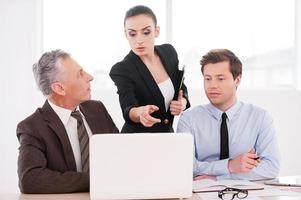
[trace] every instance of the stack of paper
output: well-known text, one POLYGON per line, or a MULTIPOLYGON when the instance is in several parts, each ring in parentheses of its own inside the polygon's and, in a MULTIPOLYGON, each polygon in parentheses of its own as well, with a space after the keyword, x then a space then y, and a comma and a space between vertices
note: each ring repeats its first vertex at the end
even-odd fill
POLYGON ((194 181, 193 184, 193 192, 213 192, 222 190, 226 188, 227 187, 242 189, 253 190, 260 190, 264 189, 264 186, 260 184, 253 182, 252 182, 245 180, 219 180, 217 181, 209 179, 201 179, 203 180, 194 181))

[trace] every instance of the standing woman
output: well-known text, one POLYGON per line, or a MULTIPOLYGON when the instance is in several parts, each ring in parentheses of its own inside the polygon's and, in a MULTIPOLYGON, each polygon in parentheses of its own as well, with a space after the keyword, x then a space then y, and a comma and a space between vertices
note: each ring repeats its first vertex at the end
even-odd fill
POLYGON ((122 61, 115 64, 110 71, 110 76, 115 83, 118 89, 119 99, 125 122, 121 131, 122 133, 145 132, 173 132, 172 126, 174 117, 190 106, 188 99, 187 88, 183 83, 180 89, 181 73, 178 68, 178 59, 176 51, 170 44, 166 44, 155 46, 155 38, 159 36, 160 29, 157 25, 157 21, 156 17, 151 9, 145 6, 140 5, 131 8, 127 11, 124 20, 124 24, 125 34, 131 48, 130 52, 122 61))

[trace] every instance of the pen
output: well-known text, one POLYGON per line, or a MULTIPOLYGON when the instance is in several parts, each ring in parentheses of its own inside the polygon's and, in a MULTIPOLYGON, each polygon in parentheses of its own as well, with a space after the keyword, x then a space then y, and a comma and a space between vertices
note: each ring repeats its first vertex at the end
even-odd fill
POLYGON ((179 87, 179 90, 181 90, 184 80, 185 76, 184 78, 185 70, 185 65, 183 65, 182 71, 182 75, 179 87))
POLYGON ((256 157, 252 159, 257 160, 261 158, 257 155, 257 151, 254 147, 255 152, 257 157, 256 157))

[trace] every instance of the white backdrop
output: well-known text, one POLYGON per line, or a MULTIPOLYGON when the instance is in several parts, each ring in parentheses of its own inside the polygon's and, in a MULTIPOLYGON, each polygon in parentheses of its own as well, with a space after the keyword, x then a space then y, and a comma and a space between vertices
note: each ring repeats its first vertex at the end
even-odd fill
MULTIPOLYGON (((44 97, 36 88, 31 70, 32 64, 36 62, 41 53, 41 31, 40 22, 41 18, 39 6, 41 2, 38 0, 0 0, 0 66, 1 72, 0 85, 2 86, 0 102, 1 108, 1 113, 0 118, 1 128, 0 153, 1 157, 0 172, 0 193, 14 193, 18 192, 17 166, 18 142, 15 133, 17 123, 33 112, 37 107, 42 105, 44 101, 44 97)), ((301 121, 301 93, 293 90, 280 90, 268 91, 262 90, 260 91, 240 91, 239 95, 243 100, 254 103, 267 109, 274 118, 278 136, 280 148, 282 155, 282 161, 281 175, 288 175, 301 174, 301 162, 297 153, 301 151, 300 141, 301 135, 298 126, 301 121)), ((119 128, 120 128, 123 122, 117 96, 115 91, 93 91, 93 98, 103 100, 108 109, 119 128)), ((192 105, 208 102, 207 101, 201 90, 192 90, 190 94, 192 105)))
POLYGON ((18 191, 17 184, 17 154, 18 142, 15 135, 16 124, 23 118, 31 113, 36 106, 40 105, 43 99, 42 95, 38 93, 34 84, 33 77, 31 70, 32 65, 40 53, 39 42, 40 35, 37 8, 39 5, 37 0, 0 0, 0 62, 1 76, 0 80, 1 90, 1 96, 0 100, 1 110, 0 120, 1 126, 1 133, 0 150, 1 154, 0 175, 0 180, 1 184, 0 193, 18 191))

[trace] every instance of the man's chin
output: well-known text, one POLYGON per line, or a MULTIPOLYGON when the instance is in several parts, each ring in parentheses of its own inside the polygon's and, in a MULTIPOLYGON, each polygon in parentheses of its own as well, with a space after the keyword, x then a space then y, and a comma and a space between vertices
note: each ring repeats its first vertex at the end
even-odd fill
POLYGON ((208 100, 214 105, 217 105, 221 103, 219 99, 212 98, 208 100))
POLYGON ((91 95, 88 95, 87 97, 81 100, 81 103, 91 100, 91 95))
POLYGON ((218 108, 222 105, 224 104, 220 101, 214 100, 210 100, 211 104, 218 108))

